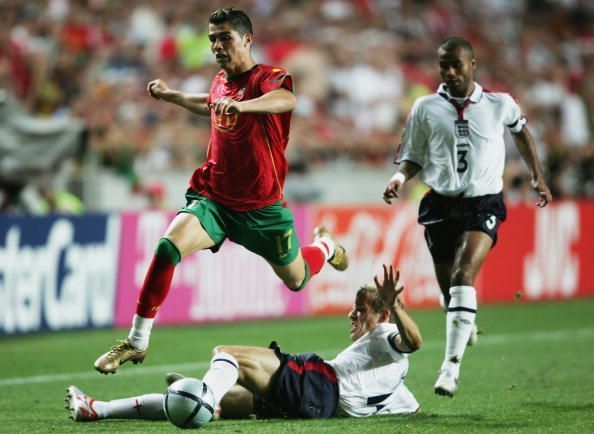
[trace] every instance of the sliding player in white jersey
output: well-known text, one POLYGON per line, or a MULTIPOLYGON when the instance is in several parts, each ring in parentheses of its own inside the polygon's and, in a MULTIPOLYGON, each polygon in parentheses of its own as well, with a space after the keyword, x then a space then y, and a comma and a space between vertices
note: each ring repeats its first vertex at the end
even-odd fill
MULTIPOLYGON (((217 412, 224 418, 245 418, 255 415, 259 418, 325 418, 344 415, 359 417, 388 414, 405 414, 419 411, 419 404, 404 383, 408 368, 408 354, 420 348, 423 341, 418 327, 404 309, 398 297, 404 288, 398 288, 398 275, 393 268, 384 266, 383 282, 376 276, 375 285, 364 285, 357 293, 355 303, 348 316, 351 322, 350 337, 353 343, 333 360, 326 362, 314 353, 289 354, 282 352, 274 341, 269 348, 238 346, 217 346, 210 367, 202 380, 212 390, 217 402, 217 412)), ((163 404, 164 394, 152 394, 110 401, 99 401, 85 394, 73 385, 67 388, 66 406, 73 421, 91 421, 103 419, 137 419, 164 420, 163 404)), ((180 378, 180 374, 169 374, 168 381, 180 378)))
POLYGON ((497 240, 497 229, 507 216, 502 192, 503 184, 502 179, 505 158, 504 129, 509 128, 517 148, 531 172, 532 184, 539 196, 538 207, 544 207, 552 199, 537 158, 533 139, 526 126, 526 120, 516 102, 509 94, 487 91, 473 81, 476 62, 470 42, 460 37, 450 37, 441 44, 437 52, 442 83, 435 94, 417 99, 408 117, 396 161, 400 166, 385 188, 383 198, 388 203, 397 198, 402 185, 417 174, 431 189, 421 202, 419 210, 419 222, 425 226, 425 238, 433 259, 436 275, 447 308, 445 357, 435 388, 436 394, 453 396, 457 388, 461 360, 470 336, 476 329, 475 322, 477 303, 474 282, 485 258, 497 240))

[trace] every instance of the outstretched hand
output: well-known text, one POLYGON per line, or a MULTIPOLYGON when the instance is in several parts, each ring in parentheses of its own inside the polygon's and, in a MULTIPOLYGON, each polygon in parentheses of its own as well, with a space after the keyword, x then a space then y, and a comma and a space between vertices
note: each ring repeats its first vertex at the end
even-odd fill
POLYGON ((396 303, 400 304, 399 296, 405 287, 401 286, 398 288, 399 276, 399 271, 395 272, 394 268, 391 264, 389 268, 383 263, 383 281, 381 284, 377 275, 373 278, 380 297, 388 307, 393 307, 396 303))

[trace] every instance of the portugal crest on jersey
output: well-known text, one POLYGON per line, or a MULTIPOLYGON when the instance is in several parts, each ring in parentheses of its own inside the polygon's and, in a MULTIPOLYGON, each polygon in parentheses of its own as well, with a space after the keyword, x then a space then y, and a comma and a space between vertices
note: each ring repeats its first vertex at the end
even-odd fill
POLYGON ((215 114, 215 118, 213 123, 214 127, 223 132, 227 132, 232 131, 235 127, 238 120, 239 114, 235 113, 223 113, 219 114, 215 114))

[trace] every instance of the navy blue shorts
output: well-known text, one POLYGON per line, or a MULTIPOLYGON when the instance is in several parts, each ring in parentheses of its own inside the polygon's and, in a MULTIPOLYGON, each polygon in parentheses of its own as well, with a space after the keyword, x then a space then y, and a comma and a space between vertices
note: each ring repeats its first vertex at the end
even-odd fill
POLYGON ((419 223, 425 225, 425 238, 435 264, 444 263, 453 261, 455 253, 457 241, 464 232, 473 231, 482 231, 492 238, 494 247, 497 241, 497 232, 500 225, 506 218, 506 210, 502 193, 481 196, 469 198, 459 197, 448 197, 429 191, 422 200, 419 207, 419 223))
POLYGON ((277 343, 273 341, 268 348, 273 349, 281 364, 273 381, 271 395, 267 398, 254 395, 254 412, 258 418, 266 419, 273 418, 303 418, 308 419, 333 417, 338 404, 338 384, 334 369, 321 358, 313 353, 304 353, 293 355, 282 352, 277 343))

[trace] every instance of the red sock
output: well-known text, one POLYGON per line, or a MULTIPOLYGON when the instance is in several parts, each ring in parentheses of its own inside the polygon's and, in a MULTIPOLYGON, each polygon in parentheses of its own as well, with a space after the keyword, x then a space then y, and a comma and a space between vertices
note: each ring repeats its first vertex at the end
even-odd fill
POLYGON ((309 267, 311 277, 319 273, 324 264, 326 260, 326 257, 324 253, 319 247, 314 245, 303 247, 301 249, 302 255, 305 261, 309 267))
POLYGON ((136 314, 145 318, 154 318, 159 308, 169 292, 175 268, 169 261, 161 257, 155 255, 150 265, 140 291, 137 303, 136 314))

